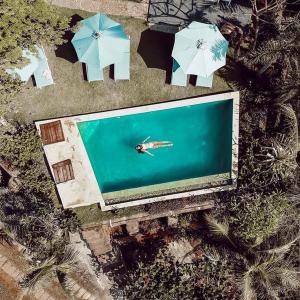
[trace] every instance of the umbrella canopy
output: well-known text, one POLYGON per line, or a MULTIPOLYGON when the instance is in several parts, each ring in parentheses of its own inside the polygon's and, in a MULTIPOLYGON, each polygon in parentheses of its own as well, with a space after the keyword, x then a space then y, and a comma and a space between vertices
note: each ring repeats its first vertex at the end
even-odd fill
POLYGON ((200 23, 194 21, 189 26, 175 34, 175 42, 172 53, 172 57, 176 60, 186 75, 187 74, 192 74, 207 77, 211 75, 215 71, 226 64, 226 55, 228 48, 228 41, 223 36, 216 25, 200 23))
POLYGON ((98 66, 102 69, 111 64, 122 61, 124 54, 129 52, 130 43, 129 38, 124 31, 122 26, 105 15, 99 13, 80 22, 82 26, 74 36, 71 42, 72 42, 78 57, 79 61, 91 65, 98 66))

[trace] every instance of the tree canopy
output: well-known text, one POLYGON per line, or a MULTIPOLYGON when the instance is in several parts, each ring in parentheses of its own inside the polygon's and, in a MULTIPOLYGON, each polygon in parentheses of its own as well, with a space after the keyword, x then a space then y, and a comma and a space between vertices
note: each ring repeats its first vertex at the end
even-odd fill
POLYGON ((14 83, 12 79, 5 74, 5 69, 12 66, 21 66, 29 62, 22 58, 22 49, 30 49, 34 51, 33 45, 38 44, 51 46, 62 44, 64 31, 68 28, 69 18, 59 14, 55 7, 48 4, 43 0, 0 0, 0 7, 0 80, 2 88, 0 90, 5 92, 10 93, 18 86, 18 80, 14 83))

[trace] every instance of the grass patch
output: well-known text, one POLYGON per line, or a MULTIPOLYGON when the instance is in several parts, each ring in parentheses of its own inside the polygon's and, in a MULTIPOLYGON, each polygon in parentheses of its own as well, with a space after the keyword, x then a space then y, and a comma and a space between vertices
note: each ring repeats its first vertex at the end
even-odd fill
POLYGON ((100 223, 103 221, 107 220, 112 219, 129 216, 136 213, 144 212, 143 207, 143 206, 125 208, 123 209, 119 209, 113 212, 109 211, 105 212, 101 210, 97 204, 93 204, 93 205, 83 207, 75 208, 73 210, 76 214, 80 221, 83 225, 85 224, 100 223))
MULTIPOLYGON (((197 87, 190 85, 186 87, 176 87, 165 83, 166 79, 166 71, 158 69, 151 69, 146 66, 143 59, 137 52, 141 34, 147 27, 142 20, 130 17, 114 16, 112 18, 124 25, 126 32, 130 35, 131 41, 131 81, 120 81, 116 82, 109 78, 109 68, 106 68, 104 73, 105 77, 104 81, 89 83, 84 80, 83 67, 79 61, 72 63, 64 58, 56 56, 54 49, 49 49, 45 48, 55 84, 41 89, 34 87, 30 79, 25 88, 25 89, 13 99, 14 117, 19 120, 26 122, 31 122, 35 120, 58 117, 69 115, 87 113, 135 106, 165 101, 227 90, 228 86, 224 80, 217 75, 215 77, 212 89, 197 87)), ((84 18, 93 14, 86 12, 62 8, 58 8, 61 14, 69 16, 78 16, 84 18)), ((74 59, 75 53, 71 45, 65 47, 65 56, 74 59)), ((161 41, 157 41, 158 45, 161 41)))

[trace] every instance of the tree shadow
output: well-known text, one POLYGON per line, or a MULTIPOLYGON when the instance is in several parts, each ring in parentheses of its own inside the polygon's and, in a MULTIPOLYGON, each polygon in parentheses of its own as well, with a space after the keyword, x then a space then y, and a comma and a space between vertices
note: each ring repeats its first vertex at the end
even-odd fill
POLYGON ((199 21, 205 21, 205 15, 204 6, 206 10, 209 5, 202 3, 201 1, 193 0, 149 0, 149 6, 147 20, 152 23, 159 24, 166 24, 178 26, 186 26, 192 21, 198 20, 199 21), (198 2, 201 2, 200 6, 198 2))
POLYGON ((249 1, 243 0, 235 0, 229 5, 225 2, 221 1, 201 0, 150 0, 149 3, 147 22, 154 24, 165 24, 179 26, 186 26, 193 21, 197 21, 207 23, 212 23, 216 24, 220 22, 221 15, 230 15, 234 12, 237 19, 243 18, 244 11, 250 9, 249 1))
POLYGON ((225 40, 220 40, 222 39, 218 40, 217 40, 213 46, 211 47, 210 51, 211 51, 213 55, 213 59, 214 61, 224 59, 226 56, 228 48, 228 42, 225 40))
MULTIPOLYGON (((67 42, 63 44, 59 46, 58 46, 55 52, 56 57, 59 57, 64 59, 72 63, 74 63, 78 61, 78 59, 74 48, 72 44, 71 43, 72 37, 73 39, 74 34, 71 30, 67 30, 69 31, 66 31, 63 37, 66 41, 67 42)), ((80 21, 84 19, 83 18, 77 14, 75 14, 71 16, 70 27, 71 28, 75 25, 80 21)))
POLYGON ((219 24, 220 22, 220 26, 222 22, 223 23, 227 22, 233 24, 233 25, 241 27, 242 25, 240 21, 240 20, 237 19, 232 17, 226 16, 221 16, 219 15, 220 20, 219 24))
POLYGON ((229 57, 228 56, 227 61, 227 62, 225 66, 218 70, 219 75, 226 80, 227 83, 231 85, 231 87, 236 87, 240 89, 249 88, 252 84, 252 83, 255 79, 255 72, 252 71, 247 68, 241 63, 236 61, 229 57))
POLYGON ((149 28, 141 33, 141 36, 137 52, 143 59, 148 68, 155 68, 167 71, 171 70, 172 66, 172 59, 171 55, 174 43, 174 35, 168 33, 150 30, 149 28))

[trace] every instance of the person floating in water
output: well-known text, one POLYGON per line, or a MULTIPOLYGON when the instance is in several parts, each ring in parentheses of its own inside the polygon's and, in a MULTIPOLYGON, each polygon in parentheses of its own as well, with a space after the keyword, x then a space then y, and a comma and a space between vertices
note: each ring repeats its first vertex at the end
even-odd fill
POLYGON ((146 143, 147 140, 151 138, 150 137, 149 135, 141 144, 138 144, 135 148, 138 152, 139 153, 145 153, 151 156, 155 156, 150 152, 149 153, 148 149, 154 149, 164 147, 169 147, 173 146, 173 143, 169 141, 155 141, 146 143))

